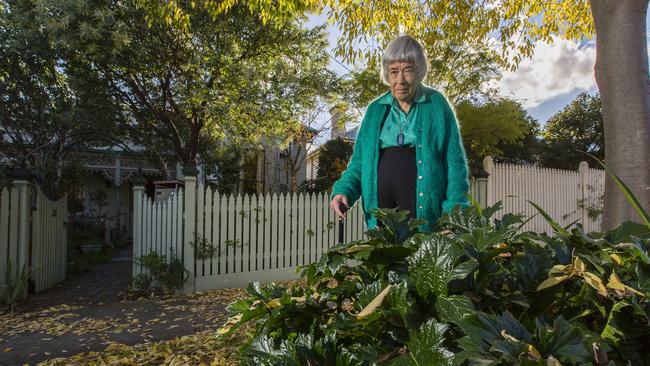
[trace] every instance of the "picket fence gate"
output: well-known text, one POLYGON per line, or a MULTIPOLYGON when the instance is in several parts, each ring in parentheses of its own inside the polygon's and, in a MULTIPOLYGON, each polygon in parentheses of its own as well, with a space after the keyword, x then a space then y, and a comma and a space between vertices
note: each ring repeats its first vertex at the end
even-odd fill
MULTIPOLYGON (((276 281, 297 278, 296 267, 318 261, 323 253, 338 242, 340 226, 329 206, 328 194, 306 194, 224 195, 197 182, 195 176, 185 176, 185 187, 177 190, 166 201, 156 202, 147 197, 141 184, 134 186, 134 258, 153 252, 163 255, 168 262, 177 257, 190 273, 185 291, 199 291, 220 288, 246 286, 249 281, 276 281)), ((604 188, 604 173, 581 164, 579 172, 496 164, 488 156, 483 162, 489 177, 471 180, 470 194, 483 206, 502 201, 504 207, 494 215, 497 219, 507 213, 519 213, 528 217, 535 216, 522 229, 550 233, 552 229, 527 200, 537 203, 560 223, 567 225, 577 220, 589 231, 599 230, 601 217, 590 217, 590 205, 597 205, 604 188)), ((363 239, 367 227, 359 201, 349 210, 343 226, 343 242, 363 239)), ((134 259, 133 276, 148 272, 134 259)))
MULTIPOLYGON (((66 224, 67 212, 67 201, 65 197, 57 201, 49 200, 41 191, 26 180, 14 180, 10 186, 0 188, 0 301, 5 299, 8 284, 15 283, 16 277, 23 267, 30 268, 34 271, 30 279, 33 283, 35 293, 51 287, 66 278, 67 234, 66 224), (7 271, 11 262, 11 272, 7 271)), ((28 288, 26 285, 23 296, 27 296, 28 288)))

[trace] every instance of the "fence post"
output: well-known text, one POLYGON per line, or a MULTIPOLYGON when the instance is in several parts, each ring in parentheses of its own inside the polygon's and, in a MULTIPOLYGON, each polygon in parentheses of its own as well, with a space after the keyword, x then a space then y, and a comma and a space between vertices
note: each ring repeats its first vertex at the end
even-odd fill
POLYGON ((578 171, 580 176, 579 197, 579 202, 582 203, 579 205, 580 211, 581 222, 584 228, 588 221, 588 214, 586 208, 586 201, 588 193, 587 192, 588 170, 589 167, 587 161, 581 161, 579 165, 578 171))
POLYGON ((486 156, 483 160, 483 169, 487 174, 487 178, 483 178, 486 180, 485 185, 485 199, 484 206, 493 205, 495 200, 494 193, 494 164, 492 156, 486 156))
MULTIPOLYGON (((24 267, 26 271, 29 264, 30 229, 31 213, 31 199, 30 195, 32 186, 30 182, 26 179, 18 178, 12 182, 18 193, 18 208, 19 212, 18 229, 18 251, 17 262, 13 270, 19 273, 24 267)), ((20 298, 27 298, 28 292, 28 286, 25 286, 20 298)), ((17 278, 14 280, 18 281, 21 279, 17 278)))
POLYGON ((196 181, 196 169, 193 167, 183 167, 184 183, 184 225, 182 249, 183 253, 182 258, 183 266, 189 273, 189 280, 184 284, 183 292, 195 292, 195 266, 194 249, 192 245, 196 242, 195 238, 196 234, 196 181))
POLYGON ((132 279, 135 280, 137 274, 141 273, 141 267, 137 260, 143 253, 142 246, 143 246, 142 239, 142 229, 144 224, 142 215, 144 195, 144 179, 137 177, 131 180, 133 184, 134 202, 133 227, 133 261, 132 259, 133 266, 132 279))

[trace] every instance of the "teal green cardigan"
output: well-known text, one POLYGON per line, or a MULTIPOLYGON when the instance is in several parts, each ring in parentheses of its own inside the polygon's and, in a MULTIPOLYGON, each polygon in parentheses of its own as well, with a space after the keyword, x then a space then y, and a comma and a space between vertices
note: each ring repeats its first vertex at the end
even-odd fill
MULTIPOLYGON (((455 113, 444 95, 436 90, 422 85, 423 91, 420 96, 417 117, 415 121, 417 134, 415 143, 418 177, 416 187, 417 200, 416 205, 417 217, 428 221, 419 230, 430 232, 443 212, 449 212, 457 205, 468 206, 469 202, 465 194, 469 191, 468 166, 455 113)), ((378 207, 377 183, 377 172, 379 149, 380 126, 393 99, 391 93, 387 92, 369 104, 359 129, 351 158, 346 169, 339 180, 333 185, 330 200, 337 194, 346 195, 350 207, 361 197, 365 220, 369 230, 377 225, 376 219, 370 214, 371 210, 378 207)))

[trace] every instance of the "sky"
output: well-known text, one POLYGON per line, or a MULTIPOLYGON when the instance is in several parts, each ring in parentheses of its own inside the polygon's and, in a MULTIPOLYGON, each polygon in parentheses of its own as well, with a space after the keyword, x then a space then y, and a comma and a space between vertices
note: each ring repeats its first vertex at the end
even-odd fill
MULTIPOLYGON (((516 71, 502 71, 503 77, 495 83, 503 96, 508 96, 520 101, 529 114, 543 126, 549 118, 561 110, 575 98, 580 92, 587 92, 593 94, 598 91, 594 77, 593 69, 595 62, 595 41, 581 44, 556 38, 553 44, 547 44, 540 41, 536 46, 534 56, 530 59, 523 60, 516 71)), ((332 51, 340 34, 336 26, 329 25, 327 29, 329 33, 330 55, 334 55, 332 51)), ((326 15, 309 16, 308 28, 326 23, 326 15)), ((341 75, 348 71, 336 61, 331 58, 329 68, 341 75)))

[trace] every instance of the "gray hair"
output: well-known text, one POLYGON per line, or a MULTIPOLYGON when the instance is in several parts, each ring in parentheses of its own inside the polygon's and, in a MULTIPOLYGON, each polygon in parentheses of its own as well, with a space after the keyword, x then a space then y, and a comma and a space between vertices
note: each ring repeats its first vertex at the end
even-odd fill
POLYGON ((389 65, 395 62, 411 62, 415 64, 417 80, 418 84, 422 82, 426 76, 428 69, 426 56, 422 47, 414 38, 407 35, 403 35, 396 38, 390 42, 387 48, 383 51, 381 66, 382 67, 381 74, 382 80, 385 84, 389 84, 388 69, 389 65))

